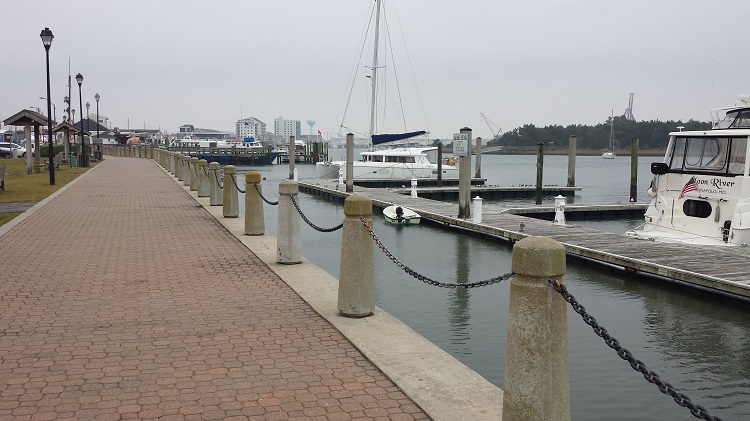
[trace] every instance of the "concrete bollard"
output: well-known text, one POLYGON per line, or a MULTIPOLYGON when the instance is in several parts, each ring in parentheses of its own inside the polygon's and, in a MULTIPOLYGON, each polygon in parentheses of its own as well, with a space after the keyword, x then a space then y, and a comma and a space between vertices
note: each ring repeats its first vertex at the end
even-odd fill
POLYGON ((558 195, 555 199, 554 206, 555 206, 555 210, 554 225, 566 225, 566 221, 564 212, 565 210, 566 199, 562 195, 558 195))
POLYGON ((227 218, 236 218, 239 214, 239 205, 237 188, 232 178, 236 178, 236 167, 232 165, 227 165, 224 169, 223 192, 223 216, 227 218))
POLYGON ((473 207, 472 220, 473 222, 478 224, 482 222, 482 208, 483 200, 481 197, 477 196, 473 198, 473 207))
POLYGON ((210 206, 222 206, 223 202, 223 195, 222 190, 219 185, 220 171, 220 164, 217 162, 211 162, 208 167, 209 169, 209 188, 210 206))
POLYGON ((570 421, 570 397, 568 355, 567 304, 561 295, 549 284, 548 279, 553 278, 561 282, 566 270, 565 249, 558 241, 544 237, 527 237, 517 242, 513 248, 512 269, 515 275, 511 281, 509 301, 506 362, 502 421, 570 421))
POLYGON ((185 165, 185 155, 179 154, 178 153, 176 162, 177 166, 177 177, 178 181, 183 181, 184 183, 185 165))
POLYGON ((246 181, 245 190, 245 235, 262 235, 265 233, 264 214, 263 202, 258 192, 262 192, 261 179, 261 174, 256 171, 247 171, 245 181, 246 181), (257 184, 258 189, 256 192, 256 187, 257 184))
POLYGON ((198 191, 198 176, 199 178, 198 166, 199 158, 195 157, 191 157, 189 161, 190 163, 190 180, 189 184, 190 188, 189 191, 198 191))
POLYGON ((416 198, 418 197, 417 188, 417 180, 416 178, 412 178, 411 181, 411 190, 410 195, 412 198, 416 198))
POLYGON ((198 162, 198 186, 197 193, 198 197, 209 197, 210 192, 209 178, 207 170, 208 162, 204 159, 200 159, 198 162))
POLYGON ((179 172, 179 154, 176 152, 172 152, 171 155, 170 171, 173 175, 178 176, 179 172))
POLYGON ((185 156, 183 160, 183 185, 186 186, 190 186, 190 181, 192 177, 193 171, 191 167, 191 157, 189 156, 185 156))
POLYGON ((300 218, 291 200, 293 196, 296 202, 299 191, 297 182, 291 180, 285 179, 279 184, 278 217, 277 262, 283 264, 296 264, 301 263, 302 256, 301 249, 300 218))
POLYGON ((341 314, 348 317, 365 317, 373 314, 375 307, 374 271, 373 239, 360 220, 360 216, 364 217, 367 222, 372 226, 372 200, 363 194, 353 194, 345 199, 344 208, 345 219, 343 223, 338 298, 337 307, 341 314))

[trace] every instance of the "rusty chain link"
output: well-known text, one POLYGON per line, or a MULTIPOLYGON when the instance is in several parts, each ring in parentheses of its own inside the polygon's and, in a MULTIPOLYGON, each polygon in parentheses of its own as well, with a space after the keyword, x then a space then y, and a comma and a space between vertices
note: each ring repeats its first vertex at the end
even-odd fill
POLYGON ((406 273, 426 284, 443 288, 451 288, 453 289, 464 288, 468 289, 492 285, 511 278, 514 275, 513 272, 489 279, 466 284, 454 283, 445 283, 433 280, 421 274, 410 268, 397 259, 383 244, 376 235, 363 216, 358 217, 365 228, 369 233, 378 247, 385 253, 387 257, 406 273))
POLYGON ((338 230, 343 227, 343 223, 339 225, 332 228, 322 228, 315 225, 305 216, 296 202, 294 198, 294 195, 290 195, 291 200, 294 206, 304 221, 310 226, 314 229, 320 232, 333 232, 338 230))
POLYGON ((652 371, 648 370, 643 362, 634 358, 630 351, 621 346, 618 340, 609 335, 606 329, 598 324, 595 318, 589 314, 583 306, 568 292, 566 287, 554 279, 547 280, 553 287, 571 306, 583 319, 585 323, 592 327, 597 336, 601 337, 609 347, 615 350, 622 359, 628 361, 631 367, 642 374, 647 381, 656 385, 663 394, 671 396, 677 404, 688 409, 694 417, 709 421, 721 421, 721 418, 709 415, 706 409, 702 406, 693 404, 689 397, 679 392, 671 385, 660 378, 658 374, 652 371))
POLYGON ((261 199, 268 204, 273 206, 278 205, 279 202, 278 201, 272 202, 266 199, 261 192, 258 186, 258 183, 253 183, 254 186, 256 191, 261 199))

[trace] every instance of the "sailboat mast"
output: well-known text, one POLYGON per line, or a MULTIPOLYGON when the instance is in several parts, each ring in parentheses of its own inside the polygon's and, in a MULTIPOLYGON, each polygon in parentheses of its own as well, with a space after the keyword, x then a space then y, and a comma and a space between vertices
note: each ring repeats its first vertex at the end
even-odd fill
POLYGON ((372 66, 372 75, 371 79, 372 83, 371 106, 370 127, 370 134, 371 140, 375 130, 376 102, 377 86, 378 53, 379 45, 379 24, 380 18, 381 0, 376 0, 376 19, 374 37, 374 50, 372 66))
POLYGON ((610 151, 614 153, 613 136, 613 124, 614 120, 613 109, 612 111, 611 118, 611 122, 610 141, 610 151))

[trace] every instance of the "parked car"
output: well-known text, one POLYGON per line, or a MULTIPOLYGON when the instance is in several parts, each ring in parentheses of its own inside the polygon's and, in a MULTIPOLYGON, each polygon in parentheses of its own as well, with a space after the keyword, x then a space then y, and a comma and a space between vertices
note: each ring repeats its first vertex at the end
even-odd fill
MULTIPOLYGON (((16 157, 25 158, 27 154, 27 149, 21 144, 10 142, 4 142, 0 144, 0 149, 15 149, 16 153, 16 157)), ((35 150, 35 145, 32 141, 31 145, 32 147, 32 154, 35 150)))
POLYGON ((22 157, 26 155, 26 149, 22 148, 18 145, 14 143, 4 142, 0 142, 0 154, 3 158, 22 157))

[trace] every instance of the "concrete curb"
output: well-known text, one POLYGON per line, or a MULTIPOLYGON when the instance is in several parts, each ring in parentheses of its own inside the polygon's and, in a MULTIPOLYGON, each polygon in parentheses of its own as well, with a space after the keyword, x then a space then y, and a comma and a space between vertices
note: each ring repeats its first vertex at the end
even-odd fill
MULTIPOLYGON (((210 198, 197 197, 197 192, 179 184, 201 206, 252 252, 256 255, 318 313, 327 320, 348 339, 434 420, 452 421, 462 419, 470 419, 476 421, 496 421, 502 418, 503 391, 388 313, 377 307, 373 316, 359 319, 342 317, 337 309, 338 280, 303 257, 301 265, 285 265, 277 263, 276 238, 270 235, 252 236, 244 234, 244 218, 223 218, 223 206, 210 206, 210 198)), ((177 181, 169 172, 165 171, 167 175, 177 181)))

